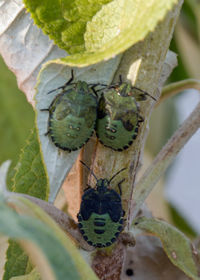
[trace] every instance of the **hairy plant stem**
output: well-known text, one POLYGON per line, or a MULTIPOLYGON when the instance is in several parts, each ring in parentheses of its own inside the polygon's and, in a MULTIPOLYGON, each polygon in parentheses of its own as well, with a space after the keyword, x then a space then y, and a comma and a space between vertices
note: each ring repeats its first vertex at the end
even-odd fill
MULTIPOLYGON (((157 26, 155 30, 149 34, 143 41, 136 44, 124 53, 118 70, 115 74, 113 82, 115 83, 119 81, 119 75, 122 75, 123 82, 124 81, 130 82, 137 87, 145 91, 146 91, 157 99, 159 98, 159 93, 158 88, 164 63, 175 25, 183 1, 180 0, 166 16, 157 26)), ((124 178, 126 179, 122 185, 122 196, 123 208, 126 213, 127 222, 126 226, 129 231, 131 225, 131 221, 134 197, 134 188, 137 172, 141 164, 141 157, 143 153, 144 144, 147 136, 148 128, 148 124, 153 107, 155 103, 150 97, 144 102, 140 102, 140 114, 144 117, 145 121, 141 125, 136 139, 131 147, 122 152, 117 152, 105 147, 99 143, 96 145, 94 153, 92 167, 91 167, 97 178, 109 178, 119 170, 123 168, 128 168, 112 181, 111 187, 117 190, 117 183, 124 178)), ((97 266, 93 265, 96 274, 102 279, 116 280, 120 278, 124 258, 126 250, 122 250, 116 243, 113 249, 113 254, 109 253, 105 250, 104 258, 102 258, 102 254, 98 251, 93 255, 95 263, 101 263, 101 266, 97 266), (106 256, 109 254, 110 261, 108 262, 106 256), (119 265, 115 266, 116 262, 119 265)), ((90 185, 95 185, 95 181, 94 183, 89 182, 90 185)), ((85 152, 86 157, 89 153, 85 152)))
POLYGON ((184 90, 189 89, 196 89, 200 91, 200 80, 194 79, 188 79, 184 80, 181 81, 177 82, 176 82, 169 84, 163 88, 161 97, 157 103, 156 106, 157 106, 161 103, 168 98, 173 96, 179 93, 184 90))
POLYGON ((133 218, 137 215, 138 211, 142 205, 146 198, 160 178, 169 166, 176 156, 181 149, 198 129, 200 126, 200 101, 199 103, 191 114, 178 129, 167 143, 158 154, 151 165, 146 171, 139 181, 136 185, 133 194, 133 201, 134 199, 133 208, 133 214, 131 218, 131 223, 133 218))

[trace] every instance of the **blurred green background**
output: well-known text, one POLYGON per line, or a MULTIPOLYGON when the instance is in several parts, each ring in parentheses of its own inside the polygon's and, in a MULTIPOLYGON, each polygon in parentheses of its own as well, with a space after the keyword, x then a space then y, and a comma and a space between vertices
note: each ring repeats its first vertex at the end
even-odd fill
MULTIPOLYGON (((8 69, 0 57, 0 136, 0 164, 8 159, 12 159, 12 165, 10 169, 8 181, 9 189, 12 182, 11 180, 14 170, 13 168, 17 163, 21 148, 25 145, 26 139, 30 132, 30 129, 34 127, 34 112, 31 105, 27 101, 25 95, 18 89, 15 77, 8 69)), ((200 50, 199 46, 200 36, 200 2, 197 0, 188 0, 184 2, 183 7, 174 35, 170 48, 178 54, 178 59, 179 65, 173 72, 168 82, 173 82, 188 78, 199 78, 200 70, 200 50)), ((164 102, 157 108, 155 110, 152 116, 150 126, 150 130, 145 150, 149 157, 152 158, 156 155, 177 127, 177 116, 174 104, 174 102, 178 96, 164 102)), ((172 219, 176 225, 191 236, 195 236, 194 231, 181 219, 181 215, 173 208, 167 206, 172 219)))
POLYGON ((18 89, 16 80, 15 76, 7 67, 4 63, 3 59, 0 56, 0 122, 0 164, 8 159, 12 161, 8 176, 8 184, 10 189, 11 183, 11 179, 14 172, 14 168, 17 163, 21 148, 24 146, 26 139, 30 133, 30 129, 34 127, 34 112, 32 106, 28 103, 24 94, 18 89))
MULTIPOLYGON (((200 1, 196 0, 185 0, 183 6, 179 19, 176 26, 173 38, 171 42, 170 49, 178 54, 178 65, 172 73, 167 83, 170 83, 190 78, 200 79, 200 1)), ((178 117, 175 104, 176 102, 184 92, 181 92, 176 96, 165 101, 155 109, 152 115, 150 125, 150 129, 146 145, 145 153, 148 165, 178 127, 178 117)), ((165 175, 165 177, 153 191, 151 195, 151 200, 149 206, 156 207, 159 205, 164 208, 156 211, 156 213, 162 213, 160 217, 168 218, 180 229, 186 233, 189 237, 196 237, 196 233, 183 218, 182 213, 179 212, 162 198, 162 202, 159 203, 160 197, 157 196, 162 194, 165 184, 165 180, 174 164, 172 164, 165 175)))

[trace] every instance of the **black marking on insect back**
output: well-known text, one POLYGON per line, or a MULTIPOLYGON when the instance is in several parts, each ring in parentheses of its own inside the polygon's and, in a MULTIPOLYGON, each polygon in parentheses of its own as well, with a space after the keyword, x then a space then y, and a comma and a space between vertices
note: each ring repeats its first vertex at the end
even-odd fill
MULTIPOLYGON (((96 226, 105 226, 105 222, 95 221, 94 224, 96 226)), ((97 220, 97 219, 96 218, 96 220, 97 220)))
POLYGON ((105 230, 98 229, 94 229, 94 232, 98 234, 102 234, 105 233, 105 230))
POLYGON ((124 150, 128 149, 130 147, 126 145, 126 146, 123 147, 124 150))
POLYGON ((118 229, 120 233, 122 229, 122 226, 119 226, 118 229))
POLYGON ((135 131, 137 134, 138 130, 138 126, 135 127, 135 131))
POLYGON ((83 237, 87 242, 88 238, 88 237, 84 235, 83 234, 83 237))
POLYGON ((85 231, 81 229, 80 230, 81 234, 84 235, 85 233, 85 231))
POLYGON ((82 218, 80 214, 77 214, 78 221, 82 221, 82 218))
POLYGON ((131 120, 125 121, 124 122, 122 118, 121 120, 122 121, 124 128, 128 131, 132 131, 134 127, 134 125, 129 121, 131 120))

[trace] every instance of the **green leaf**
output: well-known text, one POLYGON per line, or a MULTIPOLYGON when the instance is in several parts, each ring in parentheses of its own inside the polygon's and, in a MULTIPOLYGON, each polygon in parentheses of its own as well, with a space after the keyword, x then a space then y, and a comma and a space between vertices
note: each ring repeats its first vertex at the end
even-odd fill
POLYGON ((187 221, 178 210, 171 205, 169 203, 168 208, 168 209, 170 216, 171 220, 172 218, 173 223, 177 228, 183 232, 188 236, 194 239, 195 238, 197 238, 197 232, 195 232, 195 231, 187 221))
MULTIPOLYGON (((42 160, 41 155, 40 149, 35 129, 33 130, 29 136, 26 145, 23 149, 21 153, 19 161, 16 168, 16 172, 14 178, 14 182, 12 190, 18 193, 23 193, 40 198, 44 200, 48 200, 48 184, 46 174, 42 160)), ((27 273, 27 268, 30 264, 29 263, 28 258, 18 244, 11 240, 7 252, 7 259, 5 267, 4 278, 2 279, 6 280, 13 276, 23 275, 27 273)))
POLYGON ((148 33, 154 30, 159 21, 163 19, 167 13, 178 1, 174 0, 164 1, 150 0, 152 1, 138 0, 128 0, 125 2, 122 0, 115 0, 108 4, 103 6, 101 10, 93 17, 92 21, 87 23, 87 29, 85 35, 85 41, 86 51, 82 54, 75 54, 61 59, 69 65, 84 66, 106 60, 111 58, 126 50, 138 42, 144 39, 148 33))
POLYGON ((46 34, 61 48, 64 49, 70 53, 75 53, 80 52, 85 50, 84 34, 86 31, 87 22, 91 20, 94 15, 99 11, 104 4, 111 2, 111 0, 95 0, 91 1, 83 0, 60 0, 62 1, 54 0, 39 1, 37 0, 24 0, 24 3, 27 9, 30 13, 35 22, 43 31, 46 34))
POLYGON ((143 217, 134 220, 133 223, 134 227, 140 229, 156 236, 162 241, 163 248, 171 262, 180 269, 188 276, 195 280, 199 280, 197 268, 199 264, 195 264, 195 259, 197 259, 197 251, 194 250, 190 241, 184 234, 174 227, 163 221, 156 219, 148 219, 143 217))
POLYGON ((16 173, 14 177, 13 192, 24 193, 44 200, 48 200, 48 183, 46 174, 41 156, 40 148, 35 130, 33 130, 29 136, 26 145, 23 149, 18 163, 16 167, 16 173))
POLYGON ((72 1, 65 0, 61 1, 48 1, 24 0, 26 7, 31 14, 36 23, 47 34, 52 38, 59 47, 64 49, 73 55, 63 58, 62 61, 72 66, 85 66, 109 59, 128 49, 134 44, 144 39, 147 34, 155 29, 158 22, 162 20, 174 5, 178 3, 178 0, 170 0, 166 1, 162 0, 151 0, 147 2, 146 0, 118 0, 110 1, 106 0, 89 2, 85 0, 79 1, 76 0, 72 1))
POLYGON ((14 275, 23 275, 30 271, 28 271, 28 257, 18 244, 14 241, 13 240, 9 240, 9 245, 6 256, 7 256, 7 261, 5 265, 5 271, 4 275, 3 280, 8 280, 14 275))
POLYGON ((2 58, 0 56, 0 101, 1 99, 0 106, 0 152, 1 156, 0 159, 0 164, 8 159, 12 160, 11 168, 10 168, 8 176, 9 182, 9 188, 11 184, 11 178, 13 175, 12 171, 17 162, 20 150, 24 144, 24 142, 28 135, 28 131, 30 130, 34 123, 34 114, 33 110, 31 106, 27 101, 25 97, 21 91, 17 87, 16 78, 9 70, 4 63, 2 58))
POLYGON ((19 276, 13 277, 9 280, 41 280, 41 277, 39 273, 36 269, 33 269, 29 274, 23 276, 19 276))
POLYGON ((61 280, 66 279, 75 280, 82 279, 93 280, 91 279, 97 280, 95 275, 83 259, 70 238, 56 225, 54 221, 37 206, 26 199, 18 196, 13 196, 7 199, 12 208, 11 209, 1 197, 0 206, 0 233, 8 236, 20 242, 23 248, 25 248, 31 256, 33 261, 37 266, 42 277, 49 280, 54 279, 61 280), (20 213, 14 212, 13 207, 20 213))

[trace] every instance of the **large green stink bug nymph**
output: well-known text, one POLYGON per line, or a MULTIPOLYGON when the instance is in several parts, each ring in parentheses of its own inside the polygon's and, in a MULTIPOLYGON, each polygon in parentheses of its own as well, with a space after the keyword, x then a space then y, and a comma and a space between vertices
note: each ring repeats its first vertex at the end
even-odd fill
POLYGON ((90 187, 86 189, 83 195, 79 213, 77 214, 79 228, 81 233, 88 244, 97 247, 106 247, 111 245, 116 239, 122 230, 123 229, 124 215, 125 211, 122 209, 121 196, 121 183, 126 179, 124 179, 118 183, 120 194, 119 194, 114 190, 109 188, 111 181, 121 172, 127 168, 124 168, 117 172, 110 180, 106 179, 97 179, 94 174, 86 164, 81 161, 81 163, 89 169, 96 180, 96 189, 90 187))
POLYGON ((135 87, 128 83, 123 83, 120 75, 120 83, 108 86, 103 92, 101 97, 99 101, 98 110, 98 117, 97 121, 96 132, 97 136, 102 144, 114 150, 121 151, 128 148, 132 144, 133 140, 137 137, 138 132, 139 124, 144 121, 143 117, 140 114, 140 110, 139 105, 137 101, 142 101, 146 100, 148 95, 155 100, 152 96, 142 90, 135 87))
POLYGON ((94 88, 97 85, 90 85, 83 81, 72 82, 74 78, 72 70, 72 76, 68 82, 62 86, 56 89, 49 92, 48 94, 56 90, 61 89, 61 93, 56 96, 53 100, 48 109, 42 109, 42 111, 49 111, 48 131, 47 131, 46 135, 48 134, 51 138, 54 144, 59 148, 63 150, 69 151, 74 151, 80 148, 88 141, 92 134, 96 123, 97 113, 97 99, 94 88))

